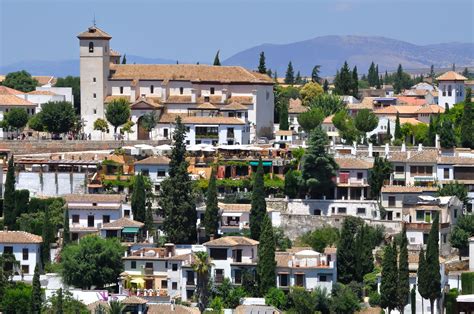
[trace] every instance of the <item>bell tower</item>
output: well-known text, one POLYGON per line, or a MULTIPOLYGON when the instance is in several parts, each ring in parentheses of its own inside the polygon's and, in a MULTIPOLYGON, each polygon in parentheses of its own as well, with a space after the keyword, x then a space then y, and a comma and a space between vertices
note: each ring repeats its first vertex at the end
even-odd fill
POLYGON ((99 118, 105 118, 104 105, 104 99, 106 95, 107 87, 107 80, 109 75, 110 53, 109 41, 112 37, 108 34, 97 27, 94 22, 94 25, 78 35, 80 47, 80 67, 81 101, 81 118, 84 119, 84 131, 87 135, 91 134, 92 139, 100 139, 100 133, 93 130, 94 121, 99 118))

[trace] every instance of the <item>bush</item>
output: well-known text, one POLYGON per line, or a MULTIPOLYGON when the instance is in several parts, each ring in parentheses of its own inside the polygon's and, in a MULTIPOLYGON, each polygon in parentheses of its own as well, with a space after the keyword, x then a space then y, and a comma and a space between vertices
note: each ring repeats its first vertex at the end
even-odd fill
POLYGON ((281 309, 285 308, 287 302, 287 298, 284 292, 281 290, 275 287, 269 289, 269 290, 265 296, 265 304, 273 306, 277 308, 277 309, 281 309))
POLYGON ((211 308, 215 311, 221 311, 224 307, 224 303, 221 297, 217 296, 210 301, 209 306, 211 308))
POLYGON ((369 295, 369 303, 371 307, 376 307, 380 305, 381 297, 379 293, 375 291, 369 295))
POLYGON ((474 272, 464 272, 466 273, 462 273, 461 278, 462 289, 461 291, 463 295, 472 294, 474 294, 474 272))
POLYGON ((456 299, 459 294, 459 291, 456 289, 452 289, 447 293, 445 295, 445 300, 444 304, 446 309, 446 314, 453 314, 458 313, 455 311, 456 299))

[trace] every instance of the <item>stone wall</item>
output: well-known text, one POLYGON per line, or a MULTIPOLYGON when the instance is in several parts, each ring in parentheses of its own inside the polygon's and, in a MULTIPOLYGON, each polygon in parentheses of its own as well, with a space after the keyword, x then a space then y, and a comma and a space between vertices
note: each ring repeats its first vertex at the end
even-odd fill
POLYGON ((104 150, 111 150, 125 146, 131 146, 139 144, 146 144, 154 146, 170 143, 167 141, 152 141, 148 140, 138 141, 81 141, 59 140, 49 140, 33 141, 35 140, 16 141, 0 140, 0 150, 9 149, 14 155, 48 153, 61 152, 85 151, 104 150))

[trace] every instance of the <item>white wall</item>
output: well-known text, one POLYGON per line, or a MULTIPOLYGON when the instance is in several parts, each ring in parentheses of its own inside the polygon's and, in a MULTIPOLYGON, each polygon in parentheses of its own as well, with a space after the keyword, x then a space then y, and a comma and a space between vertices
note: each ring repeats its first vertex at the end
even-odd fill
POLYGON ((456 81, 439 81, 439 90, 438 103, 443 109, 447 103, 450 109, 457 103, 463 101, 465 97, 464 92, 465 94, 464 82, 456 81), (452 91, 450 97, 448 93, 450 86, 452 91))
POLYGON ((378 209, 377 202, 372 200, 307 200, 293 199, 288 201, 287 214, 304 215, 314 215, 314 209, 321 209, 321 216, 329 216, 338 215, 339 211, 338 208, 346 208, 346 215, 355 216, 370 219, 378 219, 380 216, 378 209), (357 208, 365 208, 365 214, 357 214, 357 208), (332 212, 334 207, 334 213, 332 212))
POLYGON ((40 254, 41 248, 40 244, 27 243, 23 244, 18 244, 0 243, 0 253, 4 254, 3 253, 5 247, 13 247, 13 254, 15 258, 20 264, 20 271, 22 265, 29 265, 29 273, 24 273, 25 275, 30 274, 30 275, 34 274, 35 267, 41 260, 40 254), (28 259, 23 260, 23 248, 28 249, 28 259))
POLYGON ((89 210, 89 209, 83 210, 85 209, 75 209, 69 204, 69 222, 71 228, 78 227, 88 227, 88 216, 94 216, 94 227, 99 228, 103 225, 103 215, 110 215, 110 223, 118 219, 122 216, 121 210, 94 209, 89 210), (79 215, 79 223, 73 223, 72 219, 73 215, 79 215))

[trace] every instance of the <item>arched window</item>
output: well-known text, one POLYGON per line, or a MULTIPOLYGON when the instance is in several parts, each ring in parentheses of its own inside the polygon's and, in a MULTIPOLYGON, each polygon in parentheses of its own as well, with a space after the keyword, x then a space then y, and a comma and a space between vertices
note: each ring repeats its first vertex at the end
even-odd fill
POLYGON ((452 89, 451 85, 448 85, 448 96, 452 96, 452 89))
POLYGON ((153 94, 154 92, 154 85, 151 85, 150 88, 150 93, 153 94))
POLYGON ((180 93, 182 96, 184 92, 184 88, 182 87, 180 87, 180 93))
POLYGON ((459 96, 463 96, 463 87, 461 84, 459 87, 459 96))
POLYGON ((443 94, 442 92, 443 96, 446 96, 446 85, 443 85, 443 94))
POLYGON ((92 53, 94 52, 94 43, 93 42, 89 42, 89 52, 92 53))

